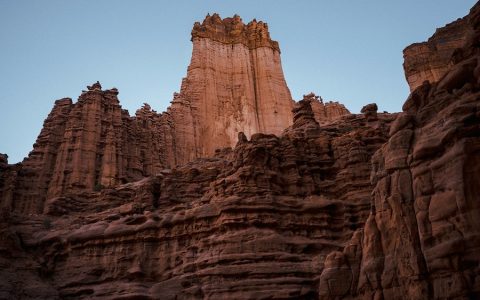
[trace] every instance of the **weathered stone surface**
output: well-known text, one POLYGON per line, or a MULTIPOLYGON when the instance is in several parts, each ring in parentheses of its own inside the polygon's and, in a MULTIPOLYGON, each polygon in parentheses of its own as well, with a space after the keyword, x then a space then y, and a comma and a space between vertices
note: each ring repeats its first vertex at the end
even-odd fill
MULTIPOLYGON (((15 299, 303 299, 475 299, 480 297, 480 193, 480 42, 480 4, 476 4, 464 21, 467 32, 463 48, 456 50, 451 65, 437 82, 425 82, 413 91, 400 114, 377 113, 376 105, 367 105, 360 115, 342 113, 324 124, 313 108, 321 100, 311 93, 293 106, 293 124, 280 135, 244 132, 239 128, 232 146, 214 151, 213 155, 174 166, 172 162, 179 158, 200 156, 198 149, 178 146, 176 129, 188 136, 187 127, 197 117, 192 112, 179 121, 175 116, 187 111, 189 83, 183 83, 181 93, 177 94, 169 111, 159 115, 146 104, 132 118, 120 108, 115 90, 103 91, 99 83, 90 86, 75 105, 69 99, 59 100, 48 118, 31 155, 22 164, 8 165, 6 156, 0 154, 0 241, 0 298, 15 299)), ((262 34, 253 42, 244 39, 248 32, 233 19, 223 20, 214 16, 204 25, 195 25, 193 39, 209 39, 214 43, 241 45, 250 51, 258 46, 278 51, 262 34)))
POLYGON ((11 196, 5 195, 6 199, 2 200, 2 206, 9 207, 15 211, 23 213, 42 213, 45 201, 52 198, 61 197, 86 191, 92 191, 140 179, 154 174, 168 165, 174 155, 173 151, 170 125, 167 117, 163 117, 150 109, 148 104, 138 110, 135 117, 130 117, 126 111, 122 109, 117 98, 117 89, 103 90, 98 82, 82 93, 77 102, 73 104, 70 98, 57 100, 53 109, 48 117, 31 153, 17 168, 14 179, 9 179, 15 183, 9 183, 11 196), (15 201, 7 200, 14 197, 15 201))
POLYGON ((368 104, 361 109, 361 114, 362 112, 365 116, 367 120, 376 120, 377 118, 377 113, 378 107, 375 102, 370 104, 368 104))
POLYGON ((311 103, 312 110, 313 110, 316 121, 320 124, 326 124, 336 120, 345 115, 351 114, 350 112, 344 105, 337 102, 330 101, 328 102, 323 102, 323 99, 319 96, 317 96, 313 93, 308 93, 310 94, 304 95, 304 99, 309 99, 311 103))
POLYGON ((196 22, 192 33, 193 51, 186 78, 182 82, 180 93, 176 94, 169 109, 175 126, 177 157, 177 163, 183 164, 195 158, 214 155, 216 148, 233 147, 237 141, 237 132, 244 132, 248 139, 253 133, 281 134, 283 130, 291 124, 293 102, 283 74, 278 43, 270 39, 267 23, 253 21, 245 26, 239 16, 221 19, 218 14, 206 17, 202 24, 196 22))
MULTIPOLYGON (((361 246, 363 252, 354 263, 361 263, 357 287, 353 286, 347 293, 343 288, 340 293, 346 298, 377 299, 473 299, 480 297, 480 208, 479 204, 480 168, 480 123, 479 104, 480 94, 479 73, 474 71, 480 66, 480 48, 478 42, 480 31, 480 3, 472 8, 470 15, 461 20, 464 32, 457 32, 461 36, 465 35, 464 47, 456 52, 456 62, 448 67, 439 82, 426 83, 415 90, 404 105, 404 111, 391 126, 391 137, 372 158, 372 182, 375 186, 371 202, 372 211, 364 227, 361 246)), ((348 265, 339 260, 327 274, 331 279, 345 271, 348 265)), ((338 290, 333 291, 320 287, 319 296, 334 298, 340 294, 338 290)), ((342 258, 341 254, 334 252, 332 256, 342 258)))
MULTIPOLYGON (((316 278, 324 269, 329 270, 338 265, 346 272, 345 263, 358 258, 357 243, 352 242, 345 248, 356 230, 362 227, 370 210, 370 195, 372 187, 369 181, 370 157, 384 143, 394 116, 380 114, 377 122, 366 122, 364 115, 350 115, 332 124, 320 127, 313 116, 309 100, 299 102, 294 113, 294 125, 279 137, 267 134, 254 134, 249 141, 244 134, 240 134, 235 149, 220 150, 214 158, 199 159, 178 168, 162 170, 152 177, 95 192, 85 192, 49 199, 45 206, 45 214, 31 217, 34 223, 17 222, 9 227, 21 237, 24 251, 38 261, 45 283, 63 298, 92 298, 139 297, 157 299, 220 299, 231 298, 254 299, 269 297, 280 299, 312 299, 317 295, 316 278), (331 256, 325 263, 325 256, 332 251, 345 252, 338 259, 331 256)), ((348 290, 343 282, 333 282, 344 273, 324 271, 323 278, 328 278, 332 291, 339 295, 348 290)), ((359 271, 359 265, 350 264, 347 269, 359 271)), ((352 274, 347 285, 354 284, 352 274)))
POLYGON ((117 89, 103 90, 99 81, 87 87, 75 104, 68 98, 57 100, 52 111, 46 120, 32 151, 19 168, 18 173, 15 177, 11 192, 16 201, 6 200, 2 204, 22 213, 39 213, 43 211, 45 201, 59 197, 69 197, 74 194, 96 190, 138 180, 155 174, 163 169, 186 163, 198 157, 212 156, 218 148, 236 146, 238 132, 244 132, 248 139, 254 133, 279 134, 292 123, 292 109, 293 101, 283 75, 278 44, 270 39, 266 23, 253 21, 245 26, 239 17, 222 19, 216 14, 206 18, 202 24, 196 23, 192 32, 193 49, 191 63, 179 93, 175 93, 171 106, 162 114, 156 113, 147 103, 131 117, 119 104, 117 89))
POLYGON ((455 21, 441 28, 437 29, 434 35, 425 42, 413 44, 404 49, 403 53, 404 57, 404 67, 406 79, 410 87, 410 91, 413 91, 427 80, 431 83, 438 82, 446 73, 455 61, 456 50, 463 47, 468 39, 468 35, 472 33, 472 29, 468 24, 466 17, 455 21))
POLYGON ((256 18, 245 25, 239 15, 235 15, 230 18, 226 18, 222 19, 216 12, 211 16, 208 14, 202 23, 198 22, 195 23, 191 33, 193 42, 197 38, 204 38, 225 44, 242 44, 246 46, 250 49, 254 49, 262 47, 269 47, 278 52, 280 52, 278 42, 271 40, 267 24, 262 21, 257 22, 256 18))
POLYGON ((10 214, 13 199, 13 195, 15 187, 15 184, 17 173, 19 166, 13 166, 8 164, 8 155, 0 153, 0 218, 2 217, 3 213, 10 214))

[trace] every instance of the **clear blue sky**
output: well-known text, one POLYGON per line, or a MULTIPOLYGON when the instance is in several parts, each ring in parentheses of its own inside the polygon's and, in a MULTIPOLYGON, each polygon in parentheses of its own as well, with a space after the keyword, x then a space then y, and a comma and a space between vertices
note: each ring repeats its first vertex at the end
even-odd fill
POLYGON ((21 161, 31 149, 46 117, 53 105, 54 100, 65 97, 76 99, 86 85, 99 80, 105 88, 118 87, 121 104, 132 114, 145 102, 149 102, 154 110, 163 111, 169 105, 173 92, 178 91, 191 56, 190 32, 194 22, 203 20, 207 13, 218 12, 223 18, 238 13, 246 23, 254 18, 268 22, 272 38, 280 43, 284 73, 294 99, 300 99, 303 94, 313 91, 327 100, 337 100, 343 103, 353 112, 358 112, 365 103, 377 102, 380 110, 399 111, 409 93, 402 67, 402 49, 412 43, 426 40, 437 28, 467 14, 469 9, 477 1, 469 0, 410 0, 406 1, 364 0, 303 0, 261 0, 215 0, 135 1, 107 0, 99 1, 31 0, 0 0, 0 152, 9 154, 9 163, 21 161))

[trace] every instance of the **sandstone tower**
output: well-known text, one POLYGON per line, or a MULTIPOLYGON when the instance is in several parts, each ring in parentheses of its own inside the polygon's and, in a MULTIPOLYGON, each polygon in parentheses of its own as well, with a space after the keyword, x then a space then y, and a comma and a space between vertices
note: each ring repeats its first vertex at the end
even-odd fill
POLYGON ((221 19, 217 13, 212 16, 208 15, 202 23, 195 23, 192 33, 193 51, 187 75, 182 82, 180 94, 176 94, 169 110, 174 120, 178 162, 183 163, 197 157, 212 156, 216 148, 234 146, 237 141, 238 132, 244 132, 248 138, 255 133, 270 133, 278 135, 292 123, 292 112, 293 102, 283 74, 278 43, 270 38, 267 24, 254 20, 245 25, 237 14, 232 18, 221 19))

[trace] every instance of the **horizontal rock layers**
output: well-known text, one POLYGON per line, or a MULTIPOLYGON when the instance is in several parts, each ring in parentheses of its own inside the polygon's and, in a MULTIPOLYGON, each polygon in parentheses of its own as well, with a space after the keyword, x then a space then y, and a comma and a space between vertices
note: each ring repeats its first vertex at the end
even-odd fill
MULTIPOLYGON (((0 186, 2 213, 0 221, 0 298, 12 299, 310 299, 475 299, 480 297, 479 179, 480 175, 480 4, 476 4, 464 20, 465 40, 462 47, 453 51, 449 66, 438 80, 424 83, 413 91, 400 114, 378 113, 376 104, 368 104, 362 109, 363 115, 345 114, 340 105, 334 114, 322 113, 320 98, 310 94, 292 105, 292 124, 280 135, 238 132, 234 147, 219 149, 213 156, 196 159, 173 168, 165 168, 166 164, 180 158, 175 151, 208 148, 178 144, 177 132, 196 135, 184 127, 201 118, 191 99, 204 99, 195 93, 188 75, 169 112, 157 115, 147 104, 132 117, 120 108, 115 90, 102 91, 98 83, 89 88, 74 105, 69 98, 58 101, 48 118, 30 157, 22 164, 8 165, 6 156, 0 155, 0 186), (179 113, 185 113, 182 125, 177 126, 179 113)), ((203 23, 195 25, 193 39, 211 39, 208 43, 239 44, 249 50, 263 48, 278 52, 278 45, 265 38, 265 32, 250 36, 246 27, 233 18, 225 20, 212 16, 203 23)))
MULTIPOLYGON (((1 205, 23 213, 42 213, 46 200, 134 181, 157 173, 162 169, 184 164, 196 158, 212 156, 218 148, 234 146, 239 132, 244 132, 248 138, 255 133, 279 134, 291 124, 293 101, 283 75, 278 43, 270 40, 267 23, 253 21, 245 25, 239 17, 221 19, 217 13, 206 18, 202 24, 196 22, 192 31, 193 51, 187 77, 183 79, 180 93, 176 93, 170 107, 163 114, 155 113, 147 103, 132 118, 119 104, 117 89, 103 90, 99 82, 88 87, 74 104, 70 98, 57 100, 28 158, 20 165, 14 179, 10 179, 9 188, 1 205)), ((314 101, 315 115, 320 122, 329 122, 349 112, 340 104, 324 104, 320 101, 314 101)))
POLYGON ((312 299, 317 293, 316 278, 324 267, 324 257, 333 250, 340 251, 356 230, 362 227, 370 211, 370 157, 385 141, 394 115, 379 114, 377 121, 367 121, 363 115, 350 115, 321 128, 314 117, 310 98, 298 102, 294 110, 294 124, 282 136, 255 134, 249 139, 242 133, 238 135, 235 149, 220 151, 212 158, 198 159, 174 170, 166 169, 149 178, 100 191, 50 199, 45 206, 45 215, 32 216, 29 223, 11 227, 20 236, 25 250, 39 261, 46 291, 56 290, 59 298, 90 298, 219 299, 231 298, 254 299, 269 297, 280 299, 312 299))

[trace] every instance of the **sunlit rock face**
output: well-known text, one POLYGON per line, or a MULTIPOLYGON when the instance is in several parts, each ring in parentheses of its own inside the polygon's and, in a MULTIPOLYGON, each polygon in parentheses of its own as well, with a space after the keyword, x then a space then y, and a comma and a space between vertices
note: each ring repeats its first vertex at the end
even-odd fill
MULTIPOLYGON (((192 32, 193 51, 187 77, 183 79, 180 92, 174 94, 174 98, 166 112, 159 114, 146 104, 132 116, 120 106, 117 89, 103 89, 98 81, 83 92, 75 103, 69 98, 57 100, 30 154, 19 167, 5 204, 18 212, 41 213, 47 200, 57 197, 63 197, 134 181, 156 174, 162 169, 184 164, 197 158, 212 156, 218 148, 235 146, 238 133, 242 132, 249 138, 256 133, 280 135, 292 122, 293 101, 283 75, 278 43, 270 38, 267 23, 254 21, 245 25, 238 16, 222 19, 216 14, 206 17, 203 23, 195 23, 192 32)), ((331 102, 325 104, 312 93, 315 117, 322 125, 350 112, 342 105, 331 102)))
POLYGON ((283 130, 291 124, 292 117, 291 112, 293 101, 285 80, 280 59, 280 50, 277 42, 271 40, 266 22, 253 21, 245 25, 239 17, 221 19, 218 14, 206 17, 203 23, 195 23, 192 33, 193 51, 186 78, 182 82, 181 92, 177 94, 169 109, 174 120, 177 151, 178 163, 184 163, 194 158, 213 155, 217 148, 235 146, 238 132, 244 132, 248 139, 253 133, 281 134, 283 130))

